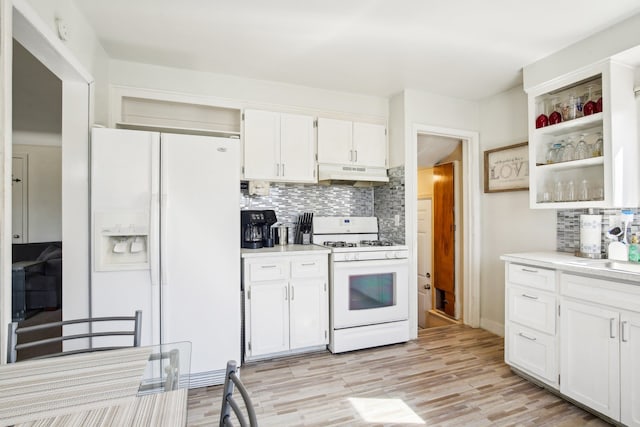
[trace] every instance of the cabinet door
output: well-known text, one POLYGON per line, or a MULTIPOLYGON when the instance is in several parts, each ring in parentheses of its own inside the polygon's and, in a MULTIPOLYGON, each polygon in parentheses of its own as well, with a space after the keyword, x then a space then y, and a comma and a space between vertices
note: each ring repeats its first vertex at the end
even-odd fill
POLYGON ((315 151, 313 121, 313 117, 301 115, 281 114, 280 125, 280 178, 290 181, 305 182, 316 182, 315 163, 315 151))
POLYGON ((620 420, 620 351, 618 331, 619 321, 619 312, 572 301, 563 300, 561 304, 561 392, 571 398, 615 420, 620 420))
POLYGON ((251 285, 248 290, 247 301, 248 305, 247 320, 247 352, 250 357, 285 351, 289 349, 289 315, 288 311, 289 299, 288 285, 286 281, 278 281, 251 285))
POLYGON ((381 125, 365 123, 353 122, 353 152, 354 150, 353 160, 356 164, 364 166, 381 167, 386 167, 387 149, 385 127, 381 125))
POLYGON ((620 339, 621 345, 621 422, 628 426, 640 426, 640 365, 638 362, 640 359, 640 314, 630 313, 623 313, 621 317, 620 339))
POLYGON ((353 130, 351 121, 339 120, 334 119, 318 118, 318 162, 332 164, 350 164, 353 159, 352 137, 353 130))
POLYGON ((507 322, 505 336, 506 342, 505 346, 506 354, 506 361, 510 364, 556 388, 558 385, 558 374, 557 347, 555 337, 525 327, 511 322, 507 322))
POLYGON ((328 331, 328 317, 326 281, 323 277, 313 279, 298 279, 291 282, 290 319, 290 345, 291 349, 301 348, 322 345, 327 343, 328 331))
POLYGON ((555 335, 556 331, 556 299, 555 295, 542 292, 535 289, 517 286, 509 284, 507 293, 508 299, 508 320, 513 321, 518 323, 548 334, 555 335))
POLYGON ((265 179, 269 180, 279 178, 280 172, 280 155, 279 151, 280 141, 280 117, 279 113, 265 111, 251 110, 246 110, 244 124, 244 179, 265 179))

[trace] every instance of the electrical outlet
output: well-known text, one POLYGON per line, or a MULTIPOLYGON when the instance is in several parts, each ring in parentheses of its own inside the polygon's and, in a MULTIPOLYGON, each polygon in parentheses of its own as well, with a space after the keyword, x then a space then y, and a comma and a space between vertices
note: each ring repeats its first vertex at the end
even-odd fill
POLYGON ((400 225, 400 215, 398 214, 396 214, 394 218, 395 225, 396 227, 400 225))

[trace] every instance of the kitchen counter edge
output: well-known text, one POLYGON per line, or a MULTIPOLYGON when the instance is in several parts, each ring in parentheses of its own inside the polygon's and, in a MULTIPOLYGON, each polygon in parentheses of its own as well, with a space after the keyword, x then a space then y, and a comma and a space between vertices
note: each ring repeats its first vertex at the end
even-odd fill
POLYGON ((329 254, 331 250, 323 246, 311 244, 312 245, 290 244, 289 245, 269 247, 270 248, 248 249, 245 248, 241 249, 241 257, 243 258, 264 257, 282 254, 283 255, 292 255, 329 254))
POLYGON ((504 254, 500 256, 500 260, 545 268, 559 270, 603 278, 626 281, 640 286, 640 273, 631 272, 609 268, 605 264, 611 260, 605 259, 598 259, 600 260, 581 258, 569 253, 557 252, 550 251, 548 252, 534 252, 514 253, 504 254))

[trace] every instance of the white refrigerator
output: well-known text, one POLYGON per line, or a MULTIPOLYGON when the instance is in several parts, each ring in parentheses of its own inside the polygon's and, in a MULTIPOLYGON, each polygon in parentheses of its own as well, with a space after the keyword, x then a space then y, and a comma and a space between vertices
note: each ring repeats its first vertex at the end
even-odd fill
POLYGON ((223 383, 226 363, 230 358, 240 362, 241 318, 239 223, 239 139, 127 130, 96 128, 92 130, 91 159, 92 263, 91 292, 91 315, 96 316, 131 315, 138 309, 142 310, 142 345, 187 341, 192 342, 190 388, 223 383))

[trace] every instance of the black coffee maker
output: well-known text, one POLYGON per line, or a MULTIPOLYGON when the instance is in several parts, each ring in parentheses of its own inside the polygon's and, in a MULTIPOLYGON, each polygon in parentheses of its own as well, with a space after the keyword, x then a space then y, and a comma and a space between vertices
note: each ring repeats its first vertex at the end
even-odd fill
POLYGON ((271 226, 277 222, 276 215, 274 210, 241 210, 241 248, 254 249, 273 246, 273 239, 271 226))

